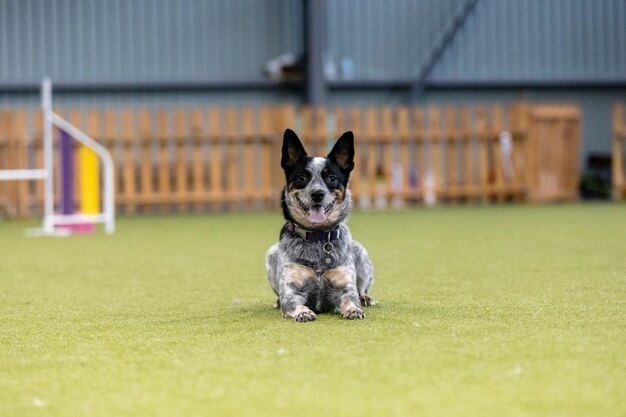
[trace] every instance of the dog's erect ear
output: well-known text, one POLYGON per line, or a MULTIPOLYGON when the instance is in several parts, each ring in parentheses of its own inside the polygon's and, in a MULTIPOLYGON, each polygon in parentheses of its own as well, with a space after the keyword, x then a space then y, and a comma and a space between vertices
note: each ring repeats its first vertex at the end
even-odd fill
POLYGON ((352 131, 347 131, 338 139, 327 158, 337 164, 344 175, 348 176, 354 167, 354 136, 352 131))
POLYGON ((286 129, 284 133, 282 149, 282 154, 281 165, 287 174, 294 169, 297 163, 306 159, 307 158, 307 154, 300 140, 294 131, 290 129, 286 129))

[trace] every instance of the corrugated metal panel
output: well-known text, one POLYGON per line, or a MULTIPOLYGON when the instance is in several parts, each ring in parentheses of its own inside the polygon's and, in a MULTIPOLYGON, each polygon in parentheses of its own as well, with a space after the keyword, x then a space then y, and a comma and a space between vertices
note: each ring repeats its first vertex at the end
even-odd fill
POLYGON ((405 78, 415 73, 426 57, 434 41, 460 4, 462 0, 396 0, 392 1, 374 0, 338 0, 327 2, 328 12, 327 16, 328 44, 329 53, 336 62, 343 56, 350 56, 355 62, 355 77, 360 79, 405 78))
POLYGON ((434 69, 430 79, 434 81, 565 80, 626 80, 626 2, 622 0, 604 0, 600 1, 580 0, 480 0, 475 10, 434 69))
MULTIPOLYGON (((302 52, 302 2, 297 0, 45 0, 0 0, 0 83, 36 83, 47 73, 60 82, 107 82, 263 79, 262 68, 268 59, 286 51, 302 52)), ((430 80, 589 79, 625 79, 626 72, 626 2, 622 0, 481 0, 432 71, 430 80)), ((433 46, 464 0, 336 0, 327 2, 327 37, 329 55, 336 60, 345 55, 354 59, 357 78, 370 79, 408 78, 417 74, 433 46)))
MULTIPOLYGON (((429 80, 438 81, 541 80, 563 79, 582 80, 626 80, 626 2, 622 0, 480 0, 475 9, 434 68, 429 80)), ((345 54, 354 59, 357 79, 405 79, 416 75, 446 26, 461 7, 464 0, 397 0, 393 1, 371 0, 339 0, 328 3, 328 45, 330 54, 336 59, 345 54)))
POLYGON ((192 80, 216 80, 263 79, 262 70, 266 60, 290 50, 299 54, 302 50, 302 10, 300 2, 288 0, 158 0, 45 0, 0 0, 0 83, 22 83, 37 82, 46 74, 61 82, 113 82, 192 80))

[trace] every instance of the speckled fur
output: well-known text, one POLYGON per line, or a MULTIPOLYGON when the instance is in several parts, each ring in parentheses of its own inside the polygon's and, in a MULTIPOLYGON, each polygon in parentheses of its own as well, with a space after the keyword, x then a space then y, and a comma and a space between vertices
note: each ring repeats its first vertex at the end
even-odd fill
POLYGON ((345 319, 363 319, 365 315, 361 307, 373 305, 374 301, 368 295, 373 282, 373 267, 366 249, 353 239, 346 222, 351 206, 351 196, 347 186, 350 173, 353 167, 354 148, 352 132, 347 132, 338 140, 330 154, 325 158, 308 156, 296 134, 288 129, 284 135, 282 166, 285 172, 287 182, 281 197, 284 216, 288 222, 292 222, 307 230, 325 231, 339 229, 340 237, 332 241, 333 249, 331 253, 334 263, 322 267, 321 260, 325 255, 323 248, 324 242, 306 241, 288 229, 286 224, 281 231, 279 242, 270 247, 266 256, 266 269, 270 285, 278 297, 276 306, 281 309, 283 316, 301 322, 316 320, 316 313, 339 312, 345 319), (311 222, 308 218, 309 209, 316 204, 324 209, 326 219, 322 222, 311 222), (312 195, 316 192, 318 200, 323 197, 320 201, 314 201, 312 195), (306 183, 302 180, 304 176, 308 177, 306 183))

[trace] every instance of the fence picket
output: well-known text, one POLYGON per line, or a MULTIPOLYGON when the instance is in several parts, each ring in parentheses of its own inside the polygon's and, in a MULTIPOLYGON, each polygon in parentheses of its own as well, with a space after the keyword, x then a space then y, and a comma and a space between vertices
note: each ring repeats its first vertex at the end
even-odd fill
POLYGON ((502 156, 503 149, 498 135, 504 130, 504 118, 502 106, 496 105, 491 108, 492 115, 491 132, 492 141, 493 163, 495 194, 498 201, 500 202, 504 201, 505 196, 504 173, 504 162, 502 156))
POLYGON ((458 133, 456 123, 456 112, 454 108, 448 106, 443 110, 444 128, 443 139, 442 143, 445 147, 446 185, 451 201, 455 201, 460 194, 458 178, 458 169, 456 153, 456 147, 458 140, 458 133))
POLYGON ((272 125, 271 108, 263 107, 259 109, 258 121, 259 125, 259 132, 261 140, 261 153, 260 167, 262 200, 266 207, 271 207, 276 204, 272 201, 274 185, 272 180, 273 176, 272 174, 274 170, 277 170, 272 155, 278 133, 272 133, 272 125))
POLYGON ((399 204, 412 197, 410 183, 410 153, 409 140, 410 130, 408 109, 401 107, 396 110, 397 125, 396 123, 396 138, 398 146, 398 161, 401 172, 401 178, 399 178, 401 185, 399 204))
POLYGON ((363 197, 362 188, 363 190, 363 173, 366 168, 366 149, 367 143, 363 135, 361 112, 360 108, 354 107, 350 109, 347 117, 348 121, 348 127, 344 130, 352 130, 356 139, 355 142, 355 167, 351 176, 351 183, 350 188, 355 201, 360 202, 363 197))
POLYGON ((380 170, 378 162, 378 152, 380 137, 378 121, 379 114, 374 107, 369 107, 366 109, 365 124, 365 129, 364 136, 366 140, 367 172, 367 201, 372 202, 374 201, 377 195, 380 170))
POLYGON ((245 199, 248 204, 253 203, 255 191, 257 188, 255 182, 255 150, 257 143, 257 139, 255 135, 254 116, 254 110, 250 107, 246 107, 243 109, 242 120, 242 129, 241 133, 243 140, 243 165, 244 173, 243 180, 244 184, 243 186, 245 199))
POLYGON ((174 130, 173 137, 174 141, 175 179, 175 197, 172 203, 176 203, 178 210, 186 211, 187 204, 190 202, 190 196, 188 190, 188 163, 187 146, 190 129, 189 128, 188 113, 184 110, 179 108, 174 111, 174 130))
POLYGON ((210 199, 213 207, 218 207, 223 198, 222 179, 222 140, 220 128, 221 128, 220 124, 221 116, 219 110, 215 108, 211 108, 208 112, 209 130, 211 132, 209 138, 210 150, 210 199))
POLYGON ((626 148, 626 104, 616 103, 613 107, 613 142, 612 146, 613 182, 613 199, 620 200, 626 196, 626 187, 625 180, 626 176, 624 172, 624 151, 626 148))
MULTIPOLYGON (((5 122, 7 150, 7 165, 9 169, 17 169, 17 150, 18 144, 16 138, 15 124, 16 118, 16 110, 7 112, 5 122)), ((10 217, 14 217, 18 216, 19 199, 17 182, 13 181, 7 184, 7 193, 8 197, 7 208, 6 210, 10 217)))
POLYGON ((476 191, 474 176, 474 149, 471 130, 471 112, 468 107, 464 107, 460 110, 461 150, 463 165, 463 193, 468 200, 473 199, 476 191))
POLYGON ((203 140, 205 133, 203 123, 203 118, 202 110, 198 108, 193 108, 190 113, 191 123, 190 131, 191 145, 192 180, 191 184, 192 190, 192 199, 195 203, 193 207, 198 211, 202 210, 203 205, 206 200, 205 171, 205 149, 203 140))
POLYGON ((224 133, 227 140, 226 144, 227 146, 226 154, 227 160, 226 164, 227 176, 227 189, 226 193, 228 201, 229 207, 235 208, 242 195, 239 181, 240 165, 239 153, 240 145, 238 127, 238 110, 233 107, 226 109, 225 121, 226 120, 224 133))
POLYGON ((394 150, 393 108, 388 107, 382 108, 380 137, 381 141, 380 147, 382 148, 381 162, 381 166, 379 174, 382 178, 379 181, 378 197, 382 206, 386 206, 388 202, 394 199, 400 198, 400 187, 398 187, 399 180, 394 176, 397 175, 395 167, 394 150))
POLYGON ((166 110, 160 109, 157 114, 157 131, 156 138, 158 149, 158 182, 157 195, 158 199, 162 204, 161 209, 166 212, 170 210, 169 200, 171 202, 171 184, 169 148, 170 137, 169 114, 166 110))
MULTIPOLYGON (((25 110, 18 110, 15 115, 15 123, 14 128, 15 140, 14 144, 15 144, 16 169, 27 169, 27 147, 26 124, 27 120, 25 110)), ((17 217, 24 218, 28 216, 29 198, 29 182, 25 181, 20 181, 16 183, 17 187, 16 191, 17 193, 17 217)))
POLYGON ((445 190, 443 185, 442 158, 442 141, 443 137, 442 126, 442 115, 440 107, 430 107, 427 114, 428 120, 428 134, 430 157, 430 176, 432 180, 433 188, 436 195, 443 195, 445 190))
POLYGON ((409 167, 413 172, 412 179, 410 174, 410 180, 413 184, 414 190, 414 194, 417 199, 423 200, 425 196, 425 180, 430 168, 426 163, 427 150, 426 152, 427 138, 426 119, 424 112, 421 108, 414 108, 412 112, 412 135, 411 139, 414 146, 414 151, 413 168, 409 167))
MULTIPOLYGON (((154 137, 153 132, 153 116, 149 109, 141 109, 137 115, 137 143, 139 150, 140 177, 139 188, 139 193, 141 200, 147 202, 154 201, 155 197, 154 186, 155 182, 153 148, 154 137)), ((126 190, 129 198, 135 199, 135 188, 126 190)), ((124 157, 125 165, 127 161, 133 161, 132 153, 129 153, 128 158, 124 157)), ((135 169, 130 169, 131 173, 135 173, 135 169)), ((148 208, 148 204, 144 204, 143 207, 148 208)), ((135 209, 133 204, 129 209, 135 209)))
MULTIPOLYGON (((117 183, 121 183, 121 187, 120 196, 125 203, 125 211, 129 213, 135 213, 137 207, 136 172, 135 150, 136 134, 134 127, 134 112, 130 109, 125 109, 116 115, 119 115, 120 123, 119 140, 120 138, 122 149, 122 162, 118 164, 122 166, 122 179, 117 183)), ((109 133, 117 136, 115 125, 111 125, 109 133)), ((150 178, 149 172, 141 172, 142 178, 146 177, 150 178)), ((116 114, 112 112, 111 117, 115 118, 116 114)))
POLYGON ((479 194, 483 202, 488 201, 491 190, 490 186, 489 161, 488 124, 486 110, 484 106, 479 106, 476 110, 476 133, 478 152, 478 156, 477 160, 478 164, 479 180, 479 194))
MULTIPOLYGON (((10 150, 7 138, 9 117, 6 111, 0 111, 0 169, 12 169, 12 168, 9 162, 9 154, 10 150)), ((9 205, 11 200, 11 198, 8 191, 10 186, 10 182, 4 181, 0 181, 0 215, 10 215, 9 205)))

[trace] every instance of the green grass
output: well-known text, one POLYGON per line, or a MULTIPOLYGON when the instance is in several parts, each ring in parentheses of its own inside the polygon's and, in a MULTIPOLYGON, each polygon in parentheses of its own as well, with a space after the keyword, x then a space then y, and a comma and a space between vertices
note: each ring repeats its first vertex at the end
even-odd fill
POLYGON ((375 263, 377 281, 372 292, 380 304, 367 310, 366 321, 342 321, 338 315, 320 315, 315 323, 297 324, 282 318, 271 306, 275 298, 264 277, 264 252, 275 240, 282 222, 278 213, 264 214, 121 218, 115 236, 97 235, 65 239, 21 237, 24 229, 36 225, 32 222, 0 222, 0 416, 261 416, 265 415, 304 416, 622 416, 626 415, 626 211, 625 205, 573 205, 418 209, 414 211, 357 213, 350 219, 353 235, 367 247, 375 263))

